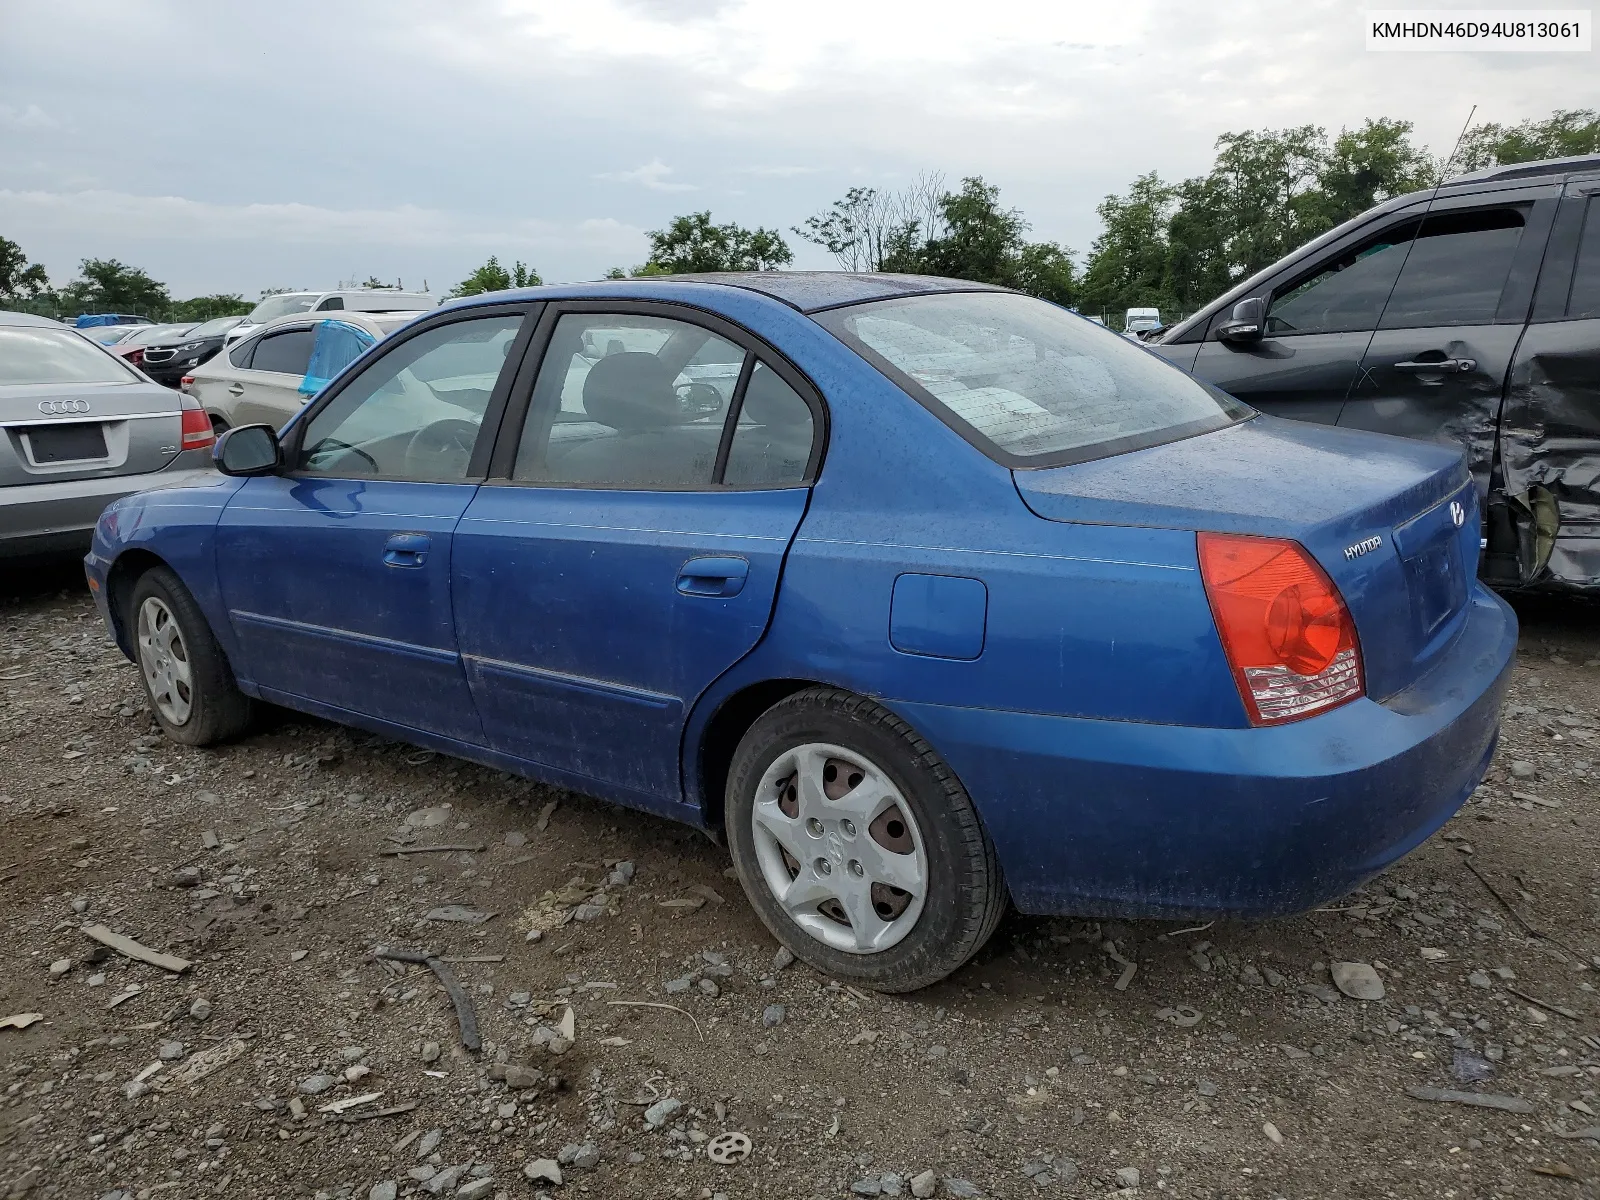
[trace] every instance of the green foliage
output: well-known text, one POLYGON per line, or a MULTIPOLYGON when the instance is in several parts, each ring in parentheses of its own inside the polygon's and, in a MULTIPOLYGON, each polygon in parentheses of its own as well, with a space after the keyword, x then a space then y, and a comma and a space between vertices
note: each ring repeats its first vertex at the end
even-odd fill
POLYGON ((1066 305, 1073 301, 1077 283, 1071 251, 1053 242, 1030 243, 1025 236, 1030 226, 1017 209, 1001 207, 999 189, 976 176, 963 179, 959 191, 945 191, 941 176, 925 176, 902 194, 886 196, 870 188, 851 188, 842 199, 794 228, 798 235, 829 250, 846 270, 874 270, 937 275, 1011 287, 1066 305))
POLYGON ((1511 164, 1553 158, 1600 153, 1600 109, 1558 110, 1543 121, 1526 120, 1509 127, 1490 122, 1472 127, 1465 136, 1455 159, 1455 165, 1464 172, 1498 164, 1511 164))
POLYGON ((22 299, 35 299, 48 290, 48 279, 44 267, 37 263, 30 264, 26 255, 19 244, 0 236, 0 301, 12 303, 22 299))
POLYGON ((1315 126, 1225 134, 1218 138, 1216 158, 1209 173, 1169 186, 1152 173, 1137 179, 1124 196, 1108 196, 1099 208, 1104 230, 1091 250, 1084 276, 1083 303, 1088 310, 1117 314, 1130 307, 1159 307, 1165 316, 1194 309, 1313 238, 1391 197, 1431 186, 1437 172, 1426 151, 1412 143, 1410 122, 1370 118, 1357 130, 1344 130, 1330 143, 1324 130, 1315 126))
POLYGON ((175 322, 201 322, 224 316, 246 315, 255 305, 244 299, 242 295, 217 293, 183 300, 173 301, 164 315, 165 320, 175 322))
POLYGON ((664 229, 649 232, 650 254, 644 267, 635 269, 632 275, 773 270, 792 262, 793 254, 777 230, 761 228, 747 229, 733 223, 714 225, 709 210, 677 217, 664 229))
POLYGON ((130 313, 158 318, 169 309, 171 298, 166 285, 154 280, 142 269, 128 266, 115 259, 84 259, 80 264, 80 277, 60 290, 56 297, 57 305, 65 313, 130 313))
POLYGON ((543 282, 538 272, 517 260, 509 270, 500 264, 497 256, 491 255, 487 261, 472 272, 448 294, 453 297, 470 296, 513 288, 538 286, 543 282))

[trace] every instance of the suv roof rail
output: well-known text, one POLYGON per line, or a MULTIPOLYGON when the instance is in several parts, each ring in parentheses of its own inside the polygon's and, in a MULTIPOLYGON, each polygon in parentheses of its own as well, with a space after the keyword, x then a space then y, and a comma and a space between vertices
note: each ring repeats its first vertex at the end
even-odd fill
POLYGON ((1565 174, 1571 172, 1590 170, 1600 170, 1600 154, 1593 154, 1493 166, 1446 179, 1442 186, 1453 187, 1463 184, 1565 174))

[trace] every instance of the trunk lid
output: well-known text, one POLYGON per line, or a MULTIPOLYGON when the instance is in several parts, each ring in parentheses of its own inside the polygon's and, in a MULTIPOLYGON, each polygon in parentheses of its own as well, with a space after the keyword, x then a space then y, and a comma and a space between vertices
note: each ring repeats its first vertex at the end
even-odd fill
POLYGON ((0 386, 0 487, 145 473, 161 469, 173 460, 181 448, 181 399, 178 393, 150 382, 80 383, 63 384, 17 384, 0 386))
POLYGON ((1292 538, 1312 554, 1338 588, 1357 626, 1369 695, 1380 700, 1411 685, 1459 633, 1477 566, 1480 529, 1476 494, 1461 452, 1436 445, 1357 431, 1286 421, 1263 415, 1224 430, 1135 452, 1071 466, 1013 473, 1022 499, 1037 516, 1059 521, 1200 530, 1292 538))

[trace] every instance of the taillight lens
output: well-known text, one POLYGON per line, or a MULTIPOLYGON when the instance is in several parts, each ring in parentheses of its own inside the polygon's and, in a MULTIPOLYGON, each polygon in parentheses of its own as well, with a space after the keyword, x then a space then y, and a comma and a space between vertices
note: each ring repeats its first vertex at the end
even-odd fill
POLYGON ((180 401, 182 409, 181 445, 184 450, 198 449, 213 445, 216 439, 209 417, 195 398, 186 393, 180 393, 180 401))
POLYGON ((185 375, 180 378, 180 390, 186 392, 195 383, 195 377, 191 375, 185 375))
POLYGON ((1214 618, 1249 717, 1254 725, 1272 725, 1300 719, 1339 705, 1365 694, 1362 666, 1355 624, 1336 587, 1306 550, 1293 540, 1200 532, 1198 536, 1199 563, 1214 618))
POLYGON ((133 349, 127 354, 127 359, 132 365, 137 366, 142 365, 144 353, 143 349, 133 349))

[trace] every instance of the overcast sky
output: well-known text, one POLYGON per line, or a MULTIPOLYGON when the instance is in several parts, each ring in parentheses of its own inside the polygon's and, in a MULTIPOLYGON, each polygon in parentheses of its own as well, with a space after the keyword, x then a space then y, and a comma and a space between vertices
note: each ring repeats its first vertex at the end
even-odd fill
POLYGON ((1206 170, 1219 132, 1314 122, 1334 132, 1375 115, 1413 120, 1424 143, 1447 150, 1474 102, 1479 118, 1506 122, 1600 102, 1596 54, 1382 54, 1365 51, 1360 3, 1231 0, 1227 3, 809 0, 449 0, 259 0, 249 3, 0 0, 0 229, 64 284, 83 257, 114 257, 145 268, 180 295, 323 287, 370 274, 444 292, 490 253, 531 263, 549 280, 596 278, 606 267, 644 261, 647 231, 684 212, 709 208, 717 219, 782 228, 803 267, 833 264, 788 229, 857 183, 896 188, 925 170, 982 175, 1031 220, 1035 234, 1086 251, 1097 231, 1096 202, 1151 168, 1172 179, 1206 170))

